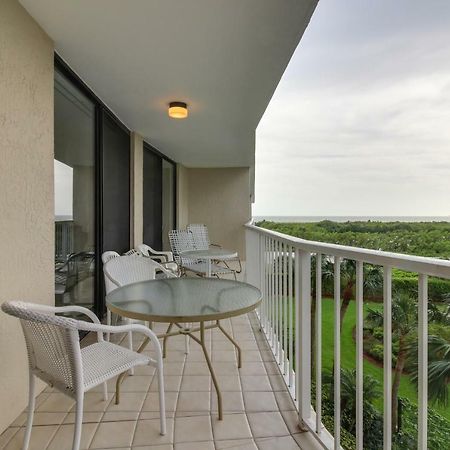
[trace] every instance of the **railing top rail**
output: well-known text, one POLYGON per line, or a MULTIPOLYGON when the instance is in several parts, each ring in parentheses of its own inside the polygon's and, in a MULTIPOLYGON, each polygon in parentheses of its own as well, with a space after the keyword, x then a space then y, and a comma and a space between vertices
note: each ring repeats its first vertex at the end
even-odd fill
POLYGON ((256 226, 252 222, 248 222, 245 227, 256 232, 281 241, 298 249, 312 253, 319 253, 332 256, 337 256, 347 259, 359 261, 376 265, 387 266, 413 272, 450 279, 450 261, 433 258, 417 256, 374 250, 328 243, 306 240, 256 226))

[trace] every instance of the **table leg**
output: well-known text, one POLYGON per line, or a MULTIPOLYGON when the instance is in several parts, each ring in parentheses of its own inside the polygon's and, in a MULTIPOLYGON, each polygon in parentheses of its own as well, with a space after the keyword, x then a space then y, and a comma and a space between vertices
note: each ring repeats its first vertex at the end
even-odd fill
POLYGON ((212 260, 210 259, 208 259, 207 262, 207 275, 210 279, 211 277, 211 272, 212 272, 211 268, 212 264, 212 260))
POLYGON ((220 323, 219 319, 218 321, 216 321, 217 326, 228 339, 235 347, 238 353, 238 368, 241 368, 242 366, 241 349, 239 345, 237 343, 227 332, 222 326, 220 323))
POLYGON ((216 392, 217 396, 218 414, 218 419, 222 421, 223 417, 222 398, 218 382, 206 347, 205 340, 205 327, 204 322, 200 322, 200 344, 203 350, 206 362, 208 366, 216 392))
POLYGON ((167 329, 166 334, 163 338, 163 358, 166 358, 166 346, 167 338, 168 338, 167 334, 169 334, 174 324, 172 323, 170 323, 167 329))

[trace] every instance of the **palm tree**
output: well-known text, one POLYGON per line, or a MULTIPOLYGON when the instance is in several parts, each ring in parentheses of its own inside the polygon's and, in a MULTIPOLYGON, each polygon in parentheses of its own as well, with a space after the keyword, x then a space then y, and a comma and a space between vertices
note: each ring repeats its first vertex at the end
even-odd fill
MULTIPOLYGON (((428 396, 431 401, 447 407, 449 403, 449 393, 448 386, 450 382, 450 342, 440 336, 430 335, 428 339, 428 396)), ((412 372, 412 382, 418 383, 417 345, 417 340, 409 349, 409 357, 414 360, 412 372)))
MULTIPOLYGON (((392 385, 392 430, 394 434, 398 429, 398 394, 401 378, 409 351, 408 338, 416 332, 417 328, 417 301, 406 292, 401 291, 395 294, 392 303, 392 335, 398 339, 398 350, 392 385)), ((383 312, 379 310, 368 309, 366 321, 374 326, 383 326, 383 312)))
MULTIPOLYGON (((356 283, 356 261, 352 260, 343 260, 341 263, 341 288, 342 302, 340 310, 340 329, 342 332, 343 321, 351 300, 354 298, 354 294, 356 283)), ((380 266, 365 264, 363 268, 363 288, 366 293, 375 293, 381 288, 383 281, 382 271, 380 266)), ((323 268, 323 273, 325 280, 330 281, 334 276, 334 265, 331 261, 327 259, 323 268)))
MULTIPOLYGON (((341 368, 341 411, 349 411, 349 415, 352 419, 349 429, 350 432, 354 432, 356 425, 356 369, 341 368)), ((381 395, 380 382, 369 374, 364 374, 363 379, 363 408, 366 409, 368 405, 372 405, 373 401, 381 395)), ((324 375, 324 383, 330 384, 330 393, 333 393, 334 377, 334 372, 327 371, 324 375)))

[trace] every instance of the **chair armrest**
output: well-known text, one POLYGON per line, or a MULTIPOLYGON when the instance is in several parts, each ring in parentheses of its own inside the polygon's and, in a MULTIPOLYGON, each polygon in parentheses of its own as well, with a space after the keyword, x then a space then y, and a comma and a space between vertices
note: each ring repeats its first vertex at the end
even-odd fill
POLYGON ((77 327, 79 330, 86 331, 97 332, 97 334, 112 333, 118 333, 137 332, 143 334, 148 337, 155 347, 158 359, 162 364, 162 357, 161 346, 157 336, 154 332, 147 327, 143 325, 137 324, 132 324, 116 326, 93 323, 81 321, 77 321, 77 327))
POLYGON ((167 262, 172 262, 173 260, 173 256, 172 252, 168 251, 158 251, 152 250, 152 254, 155 255, 164 256, 167 260, 167 262))

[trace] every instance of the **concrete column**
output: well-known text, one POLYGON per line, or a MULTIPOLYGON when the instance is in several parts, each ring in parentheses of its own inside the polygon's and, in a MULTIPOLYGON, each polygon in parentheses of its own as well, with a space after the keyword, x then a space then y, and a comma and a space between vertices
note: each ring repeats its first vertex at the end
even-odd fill
POLYGON ((131 169, 130 180, 131 184, 130 191, 131 198, 130 199, 130 247, 134 248, 143 242, 143 137, 133 131, 131 134, 131 152, 130 171, 131 169))

